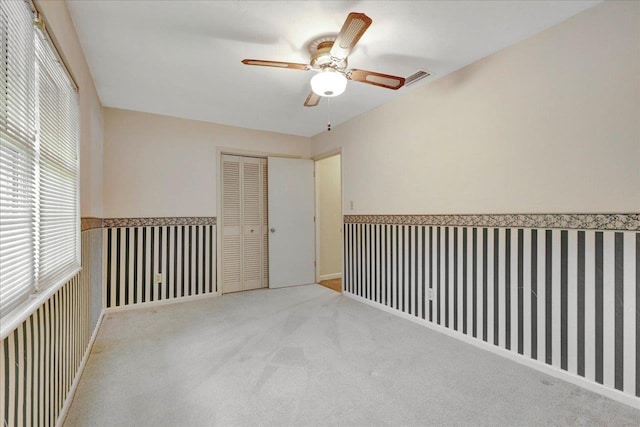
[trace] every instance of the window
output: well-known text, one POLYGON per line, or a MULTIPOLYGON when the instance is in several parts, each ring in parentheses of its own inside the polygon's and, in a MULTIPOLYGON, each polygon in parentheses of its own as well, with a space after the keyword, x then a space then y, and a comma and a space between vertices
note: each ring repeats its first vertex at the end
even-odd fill
POLYGON ((17 0, 0 2, 0 160, 0 317, 4 326, 7 319, 23 315, 32 296, 54 289, 78 271, 80 266, 79 239, 79 147, 78 102, 75 87, 44 32, 35 25, 35 14, 29 2, 17 0))

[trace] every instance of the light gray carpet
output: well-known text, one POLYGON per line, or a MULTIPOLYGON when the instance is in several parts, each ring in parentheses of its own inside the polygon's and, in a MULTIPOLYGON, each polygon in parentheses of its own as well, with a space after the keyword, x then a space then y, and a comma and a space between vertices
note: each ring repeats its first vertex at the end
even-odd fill
POLYGON ((192 302, 111 314, 105 318, 65 424, 69 426, 264 426, 481 425, 640 425, 640 411, 546 375, 516 363, 350 299, 316 284, 277 290, 259 290, 192 302))

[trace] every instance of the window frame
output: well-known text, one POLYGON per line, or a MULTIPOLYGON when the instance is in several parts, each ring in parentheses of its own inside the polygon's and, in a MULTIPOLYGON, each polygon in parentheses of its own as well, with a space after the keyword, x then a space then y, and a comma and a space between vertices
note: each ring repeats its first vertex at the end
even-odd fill
MULTIPOLYGON (((78 86, 48 30, 44 20, 32 0, 21 0, 32 18, 33 30, 32 35, 34 76, 25 79, 33 78, 33 109, 36 116, 34 130, 34 147, 30 147, 16 140, 8 128, 3 129, 3 145, 8 150, 15 151, 17 156, 34 156, 33 165, 34 170, 29 169, 30 180, 19 181, 24 177, 17 177, 16 186, 24 185, 30 196, 31 215, 30 238, 32 242, 32 248, 28 255, 32 271, 28 297, 21 296, 19 301, 4 313, 0 313, 0 338, 4 339, 65 284, 81 271, 80 185, 81 169, 80 159, 81 141, 81 112, 78 86), (48 278, 44 282, 36 270, 41 258, 40 249, 45 244, 41 240, 40 224, 45 216, 39 204, 43 194, 53 196, 49 191, 42 192, 40 188, 43 178, 39 176, 40 162, 50 162, 49 168, 53 173, 53 177, 48 181, 57 189, 55 182, 66 182, 66 187, 72 195, 71 202, 67 202, 66 219, 67 255, 63 264, 54 268, 48 278), (38 69, 40 61, 53 61, 59 79, 56 95, 63 95, 66 99, 51 111, 70 114, 64 122, 56 121, 55 124, 64 123, 63 127, 58 126, 56 130, 63 129, 72 132, 64 140, 71 143, 71 159, 75 154, 75 160, 64 162, 59 155, 53 161, 49 158, 40 160, 40 154, 52 149, 40 147, 40 133, 42 127, 37 116, 41 105, 39 101, 39 73, 38 69), (56 181, 56 170, 66 176, 64 180, 56 181), (38 52, 38 43, 45 47, 38 52), (70 223, 76 228, 71 232, 70 223)), ((7 101, 7 115, 10 108, 7 101)), ((49 260, 56 257, 49 254, 49 260)), ((17 132, 25 132, 22 128, 17 132)), ((27 284, 21 288, 26 290, 27 284)))

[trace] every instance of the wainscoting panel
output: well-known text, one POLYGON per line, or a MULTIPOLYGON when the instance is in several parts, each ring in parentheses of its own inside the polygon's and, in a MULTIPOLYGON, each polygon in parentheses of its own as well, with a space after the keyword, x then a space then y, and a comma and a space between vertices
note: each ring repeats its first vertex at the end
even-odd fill
POLYGON ((345 291, 456 332, 583 377, 588 380, 631 395, 640 396, 640 293, 640 233, 636 231, 608 231, 543 228, 522 228, 440 225, 413 225, 373 223, 360 223, 344 220, 345 291))
POLYGON ((95 300, 100 301, 101 289, 102 229, 90 229, 82 232, 82 270, 56 292, 26 320, 3 340, 0 355, 0 418, 5 426, 54 426, 57 421, 86 351, 101 311, 101 305, 96 305, 95 300))
POLYGON ((207 294, 217 293, 216 272, 216 225, 188 225, 140 225, 104 228, 105 291, 103 304, 107 308, 121 307, 207 294), (160 281, 156 280, 157 275, 161 275, 160 281))

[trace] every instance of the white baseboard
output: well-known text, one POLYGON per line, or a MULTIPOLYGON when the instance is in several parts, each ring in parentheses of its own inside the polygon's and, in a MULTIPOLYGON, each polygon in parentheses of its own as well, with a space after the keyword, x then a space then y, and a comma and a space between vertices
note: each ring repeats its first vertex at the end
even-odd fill
POLYGON ((612 399, 640 410, 640 398, 622 392, 618 390, 609 388, 597 383, 592 382, 582 377, 547 364, 507 350, 450 329, 399 311, 381 304, 361 297, 343 290, 343 295, 350 298, 426 327, 439 332, 450 336, 464 342, 514 361, 544 373, 612 399))
POLYGON ((104 308, 100 315, 93 332, 75 376, 55 425, 59 427, 63 426, 74 398, 78 386, 95 341, 103 320, 105 313, 104 308))
POLYGON ((333 279, 342 278, 342 273, 334 273, 332 274, 320 275, 320 281, 333 279))
POLYGON ((184 297, 167 299, 128 305, 116 307, 104 308, 104 313, 111 313, 132 310, 145 308, 150 307, 166 305, 191 301, 212 298, 220 295, 216 292, 203 294, 187 296, 184 297))

